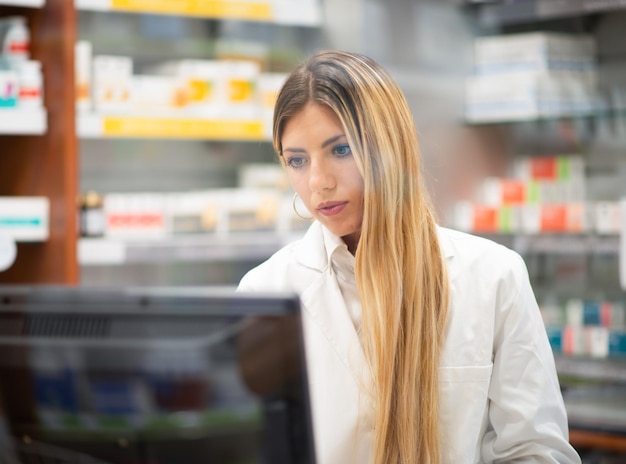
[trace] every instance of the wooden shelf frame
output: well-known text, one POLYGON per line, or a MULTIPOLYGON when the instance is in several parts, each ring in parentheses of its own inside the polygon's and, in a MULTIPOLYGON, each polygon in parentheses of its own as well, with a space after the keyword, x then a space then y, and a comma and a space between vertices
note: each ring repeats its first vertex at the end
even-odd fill
POLYGON ((76 247, 77 239, 78 149, 75 127, 74 67, 74 46, 76 39, 77 17, 73 2, 66 0, 47 0, 41 8, 33 9, 5 6, 0 6, 0 16, 24 15, 27 19, 31 34, 31 56, 35 59, 41 61, 44 72, 44 103, 48 117, 48 127, 46 133, 41 135, 0 135, 3 156, 0 162, 0 196, 44 196, 50 199, 50 236, 48 242, 32 244, 19 244, 16 262, 9 270, 0 273, 0 283, 41 284, 78 284, 79 270, 76 247))
POLYGON ((626 435, 614 434, 596 431, 592 431, 572 428, 569 432, 570 443, 577 449, 599 449, 614 452, 626 453, 626 435))

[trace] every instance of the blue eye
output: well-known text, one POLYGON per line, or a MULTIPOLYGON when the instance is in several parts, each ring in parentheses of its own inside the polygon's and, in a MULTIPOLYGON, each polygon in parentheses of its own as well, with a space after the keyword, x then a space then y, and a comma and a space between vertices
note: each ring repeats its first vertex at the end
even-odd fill
POLYGON ((287 166, 294 169, 298 169, 303 167, 306 161, 304 157, 298 156, 291 156, 293 157, 289 157, 286 161, 287 166))
POLYGON ((347 144, 342 144, 335 146, 333 149, 333 153, 338 156, 341 157, 345 157, 351 155, 351 149, 349 145, 347 144))

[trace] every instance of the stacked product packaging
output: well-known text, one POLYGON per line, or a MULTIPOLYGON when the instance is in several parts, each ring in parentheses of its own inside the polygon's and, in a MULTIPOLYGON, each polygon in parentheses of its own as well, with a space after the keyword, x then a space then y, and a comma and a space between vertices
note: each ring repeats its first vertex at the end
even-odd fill
MULTIPOLYGON (((282 235, 302 232, 310 223, 297 216, 293 207, 293 193, 289 189, 283 168, 277 164, 247 164, 239 169, 239 187, 198 191, 159 193, 107 193, 97 207, 83 208, 82 214, 87 215, 82 222, 91 225, 83 230, 83 236, 104 236, 110 238, 134 240, 161 239, 192 234, 209 234, 219 239, 226 239, 235 234, 265 232, 282 235)), ((309 215, 301 204, 298 210, 304 217, 309 215)))
MULTIPOLYGON (((19 111, 31 111, 43 108, 43 81, 40 61, 30 60, 30 31, 25 17, 20 16, 0 17, 0 111, 11 119, 19 111)), ((18 241, 44 241, 49 237, 49 202, 47 198, 39 197, 0 197, 0 234, 7 235, 18 241)), ((32 114, 26 114, 28 119, 32 114)))
POLYGON ((585 160, 580 154, 553 156, 525 156, 516 158, 512 167, 512 175, 506 178, 492 177, 486 178, 478 187, 474 198, 458 202, 453 208, 450 222, 453 227, 461 230, 480 233, 525 233, 529 234, 550 233, 581 233, 616 234, 620 232, 621 222, 621 210, 619 202, 601 201, 588 201, 586 197, 585 160))
POLYGON ((626 309, 622 301, 611 301, 572 299, 563 304, 545 303, 540 305, 542 313, 552 347, 555 353, 574 356, 583 356, 599 358, 626 356, 626 309))
POLYGON ((144 74, 135 74, 132 57, 116 55, 93 55, 91 43, 84 41, 76 43, 76 59, 77 107, 79 111, 90 111, 102 114, 196 117, 210 119, 271 119, 275 97, 286 76, 282 73, 262 72, 262 67, 258 60, 248 59, 186 59, 164 62, 147 70, 144 74))
POLYGON ((466 118, 472 123, 524 120, 548 117, 588 115, 597 107, 596 45, 592 36, 541 32, 532 32, 497 36, 479 37, 474 42, 474 74, 468 79, 466 97, 466 118))
POLYGON ((41 63, 30 59, 30 31, 25 17, 20 16, 0 17, 0 110, 9 109, 37 109, 43 107, 43 83, 41 63))

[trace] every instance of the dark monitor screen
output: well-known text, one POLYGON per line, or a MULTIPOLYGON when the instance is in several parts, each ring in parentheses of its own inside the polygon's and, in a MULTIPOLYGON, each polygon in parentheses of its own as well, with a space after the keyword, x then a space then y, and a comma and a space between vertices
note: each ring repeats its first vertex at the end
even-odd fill
POLYGON ((4 423, 0 423, 0 462, 29 463, 192 464, 315 463, 299 301, 295 295, 252 295, 219 288, 95 289, 80 287, 4 287, 0 287, 0 406, 4 423))

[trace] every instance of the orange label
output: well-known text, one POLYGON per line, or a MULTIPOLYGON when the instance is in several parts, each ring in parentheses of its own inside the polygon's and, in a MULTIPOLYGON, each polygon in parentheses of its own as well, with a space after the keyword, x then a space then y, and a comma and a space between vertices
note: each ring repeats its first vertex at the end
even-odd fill
POLYGON ((582 203, 572 203, 567 205, 567 228, 568 232, 583 232, 585 225, 585 209, 582 203))
POLYGON ((567 207, 564 205, 542 205, 540 212, 540 228, 541 232, 563 232, 567 230, 567 207))
POLYGON ((29 50, 29 42, 25 41, 19 42, 21 41, 16 41, 12 42, 9 42, 8 46, 7 47, 8 53, 9 55, 14 54, 20 54, 27 53, 29 50))
POLYGON ((504 205, 521 204, 525 202, 526 198, 526 187, 524 182, 512 179, 501 179, 502 202, 504 205))
POLYGON ((613 308, 611 302, 602 302, 601 305, 600 311, 601 325, 610 329, 612 321, 612 314, 613 308))
POLYGON ((89 88, 89 84, 85 83, 83 83, 77 85, 76 94, 77 96, 77 100, 86 100, 89 98, 90 94, 89 88))
POLYGON ((531 178, 537 180, 553 180, 557 178, 557 157, 539 157, 537 158, 533 158, 528 161, 531 163, 531 178))
POLYGON ((498 213, 497 208, 489 206, 478 205, 474 205, 473 224, 473 230, 476 232, 496 232, 498 229, 498 213))
POLYGON ((33 87, 34 88, 29 88, 21 87, 19 93, 19 97, 22 98, 36 98, 41 96, 41 92, 39 88, 33 87))
POLYGON ((563 329, 562 337, 562 350, 564 354, 573 354, 574 350, 574 339, 573 328, 568 326, 563 329))

